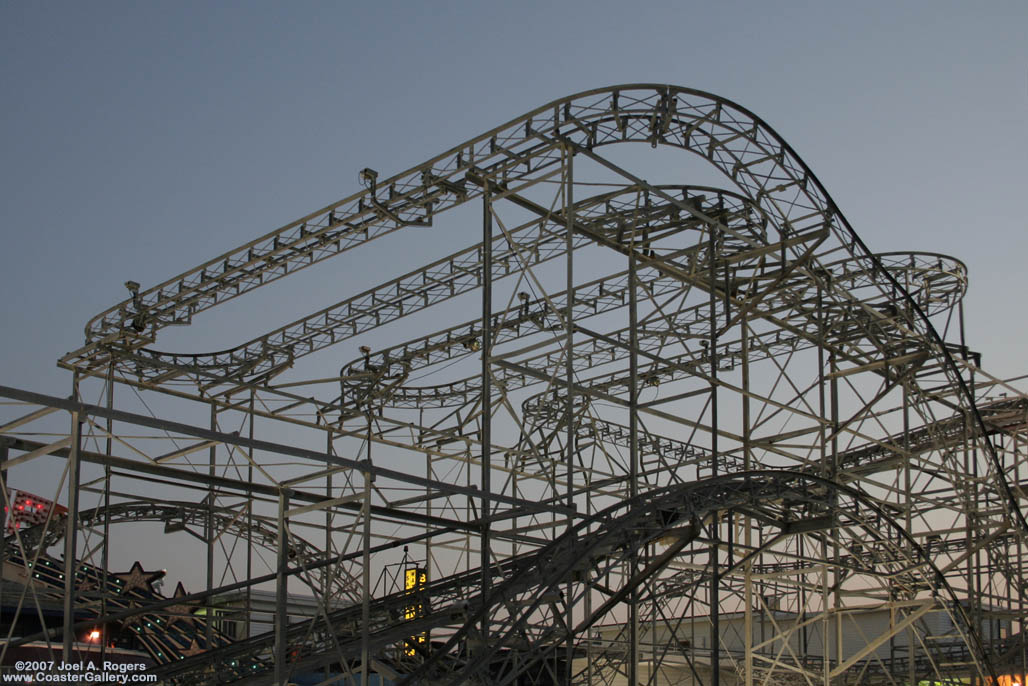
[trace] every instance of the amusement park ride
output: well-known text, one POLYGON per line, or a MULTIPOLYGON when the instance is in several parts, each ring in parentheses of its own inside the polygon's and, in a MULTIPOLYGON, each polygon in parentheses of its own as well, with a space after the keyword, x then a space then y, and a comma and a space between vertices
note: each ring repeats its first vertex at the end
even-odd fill
POLYGON ((48 467, 59 484, 31 523, 12 509, 3 548, 4 665, 17 649, 49 641, 57 658, 73 658, 85 633, 99 630, 102 644, 146 650, 162 682, 283 684, 305 680, 360 684, 895 684, 1014 683, 1025 671, 1025 448, 1028 396, 985 371, 965 340, 962 303, 968 277, 960 260, 932 253, 875 253, 862 241, 809 168, 774 130, 741 106, 707 93, 666 85, 625 85, 581 93, 545 105, 393 177, 361 170, 362 191, 152 287, 128 281, 130 297, 87 322, 85 343, 58 361, 74 378, 70 399, 0 386, 0 467, 7 507, 15 503, 20 471, 48 467), (401 254, 415 233, 464 242, 399 274, 385 273, 330 305, 218 353, 170 352, 160 342, 167 326, 216 327, 210 310, 333 258, 354 266, 382 247, 401 254), (132 528, 145 521, 164 524, 169 566, 185 558, 205 572, 205 586, 162 595, 142 567, 111 569, 132 528), (652 184, 617 144, 671 149, 682 171, 652 184), (143 390, 171 408, 202 408, 210 423, 200 426, 134 408, 143 390), (256 620, 255 594, 274 590, 276 600, 266 627, 256 620), (312 617, 292 615, 289 598, 313 597, 312 617), (46 603, 64 603, 58 620, 44 619, 46 603), (688 185, 717 175, 722 185, 688 185))

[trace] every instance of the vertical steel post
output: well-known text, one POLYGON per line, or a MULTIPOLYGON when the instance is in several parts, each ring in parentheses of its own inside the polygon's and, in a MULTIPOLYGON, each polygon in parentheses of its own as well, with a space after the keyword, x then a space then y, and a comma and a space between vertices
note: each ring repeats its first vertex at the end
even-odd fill
MULTIPOLYGON (((246 524, 247 540, 246 563, 246 579, 252 579, 253 555, 253 506, 254 500, 252 491, 248 490, 247 495, 247 511, 246 524)), ((243 638, 249 638, 251 633, 252 597, 252 585, 248 584, 245 591, 244 604, 245 615, 243 627, 243 638)), ((248 433, 252 441, 255 433, 255 390, 251 388, 250 395, 250 408, 248 433)), ((247 473, 248 485, 253 483, 255 457, 253 448, 250 448, 247 473)))
MULTIPOLYGON (((491 589, 490 562, 490 528, 491 454, 492 390, 490 360, 492 344, 492 207, 489 182, 487 178, 483 185, 482 260, 482 309, 481 374, 482 380, 481 421, 481 529, 480 556, 482 595, 486 599, 491 589)), ((483 616, 481 631, 484 640, 488 640, 488 616, 483 616)))
MULTIPOLYGON (((638 451, 639 442, 638 433, 638 314, 637 289, 638 285, 636 252, 635 229, 633 224, 629 254, 629 345, 630 349, 629 362, 629 459, 629 499, 633 501, 638 495, 639 458, 638 451)), ((638 608, 640 597, 638 588, 633 588, 630 595, 629 608, 629 631, 630 649, 628 671, 628 682, 630 686, 635 686, 638 682, 639 647, 639 613, 638 608)), ((633 551, 631 555, 630 577, 635 577, 638 571, 639 562, 637 552, 633 551)))
MULTIPOLYGON (((905 380, 903 384, 902 407, 904 462, 904 493, 910 498, 912 485, 910 445, 910 410, 909 385, 905 380)), ((915 683, 916 666, 914 653, 915 645, 915 629, 911 626, 906 630, 907 642, 907 678, 909 683, 915 683)), ((908 532, 912 532, 912 512, 911 503, 906 503, 904 527, 908 532)), ((902 500, 903 494, 896 496, 902 500)), ((913 550, 910 555, 913 559, 913 550)))
MULTIPOLYGON (((843 653, 842 628, 842 603, 841 588, 842 584, 841 565, 841 552, 838 540, 838 528, 833 521, 832 536, 833 564, 833 615, 835 631, 835 661, 841 665, 844 659, 843 653)), ((833 350, 828 356, 830 375, 829 388, 830 392, 831 430, 832 434, 830 462, 830 479, 834 482, 838 477, 838 434, 840 425, 837 365, 836 355, 833 350)), ((833 515, 837 511, 838 501, 838 492, 833 490, 829 496, 833 515)))
MULTIPOLYGON (((836 366, 834 353, 829 351, 826 362, 825 351, 829 331, 825 325, 824 292, 826 284, 819 283, 817 290, 817 312, 819 337, 818 359, 819 416, 820 420, 819 437, 822 476, 832 480, 836 479, 837 463, 838 395, 835 372, 836 366), (829 418, 830 443, 825 433, 826 414, 829 418), (829 370, 827 378, 825 373, 826 363, 829 370)), ((828 541, 823 539, 821 545, 821 559, 826 562, 822 565, 821 580, 822 642, 823 664, 822 679, 826 686, 830 683, 833 646, 836 660, 841 663, 841 618, 838 613, 840 597, 837 590, 833 597, 829 589, 827 565, 829 550, 828 541), (832 619, 835 614, 835 635, 832 639, 832 619), (834 606, 830 607, 830 598, 834 598, 834 606)), ((833 542, 833 586, 838 587, 839 548, 837 542, 833 542)), ((834 513, 837 494, 833 493, 828 496, 834 513)), ((837 529, 833 527, 831 539, 837 540, 837 529)), ((827 281, 829 277, 826 272, 823 277, 827 281)))
MULTIPOLYGON (((565 150, 564 160, 566 171, 563 198, 565 220, 566 280, 565 345, 566 350, 565 359, 566 405, 565 409, 566 425, 566 453, 567 505, 569 509, 574 509, 574 463, 576 448, 576 430, 574 420, 574 293, 573 248, 574 226, 573 185, 574 181, 573 168, 574 153, 568 146, 565 150)), ((565 654, 565 674, 570 684, 574 644, 574 637, 570 627, 574 626, 571 602, 573 595, 571 582, 569 580, 566 591, 566 617, 565 622, 568 629, 565 654)), ((569 516, 567 529, 574 525, 573 520, 569 516)))
POLYGON ((285 686, 289 671, 287 667, 287 639, 286 632, 288 624, 287 608, 288 594, 288 579, 287 575, 289 546, 287 526, 287 511, 289 507, 289 492, 283 489, 279 492, 278 507, 277 550, 275 616, 274 630, 275 634, 275 654, 274 679, 276 686, 285 686))
MULTIPOLYGON (((434 578, 434 573, 432 567, 432 545, 433 537, 429 536, 425 538, 424 546, 426 579, 430 580, 434 578)), ((429 481, 433 480, 433 474, 432 455, 430 451, 425 451, 426 467, 426 477, 429 481)), ((433 517, 433 500, 427 497, 425 502, 426 512, 427 517, 433 517)), ((418 427, 424 427, 424 409, 420 407, 418 427)))
MULTIPOLYGON (((325 508, 325 514, 324 519, 325 525, 324 537, 325 553, 326 557, 331 556, 332 552, 332 508, 325 508)), ((324 569, 322 584, 323 589, 322 594, 326 601, 326 607, 329 596, 333 571, 330 566, 324 569)), ((326 475, 325 492, 326 498, 331 499, 333 492, 333 476, 331 472, 326 475)), ((334 449, 333 440, 333 432, 330 428, 326 430, 326 454, 331 455, 334 449)), ((330 464, 326 461, 326 467, 330 464)))
MULTIPOLYGON (((831 470, 829 463, 828 436, 825 421, 829 411, 828 406, 825 369, 827 363, 825 353, 827 342, 827 331, 824 308, 824 284, 818 283, 817 289, 818 357, 817 367, 818 371, 818 416, 819 420, 818 439, 821 477, 829 477, 831 470)), ((830 683, 830 647, 829 640, 827 574, 827 540, 821 539, 820 552, 823 563, 820 576, 822 585, 821 600, 822 619, 821 623, 822 679, 825 686, 830 683)), ((801 614, 805 614, 807 599, 805 593, 801 588, 801 614)), ((804 625, 802 632, 804 647, 809 649, 807 630, 804 625)), ((801 557, 804 551, 804 542, 802 537, 799 542, 801 557)), ((822 278, 827 279, 827 273, 823 273, 822 278)), ((783 269, 785 253, 783 248, 783 269)), ((812 543, 812 549, 817 543, 812 543)))
MULTIPOLYGON (((718 438, 718 364, 717 347, 718 343, 717 298, 716 292, 717 276, 717 227, 710 224, 709 229, 708 267, 709 289, 709 337, 711 432, 711 466, 712 476, 716 477, 719 471, 718 438)), ((711 626, 710 633, 711 686, 720 686, 719 643, 720 602, 719 597, 719 544, 720 522, 716 512, 712 524, 710 554, 711 578, 709 594, 711 626)))
MULTIPOLYGON (((974 535, 973 528, 977 523, 976 508, 978 499, 977 490, 978 479, 977 468, 977 444, 973 439, 975 432, 971 427, 972 417, 965 411, 963 418, 964 474, 973 476, 970 480, 970 493, 965 488, 965 533, 968 549, 972 548, 974 535), (972 450, 968 450, 969 442, 972 446, 972 450)), ((981 613, 981 600, 980 573, 975 572, 975 560, 980 559, 977 551, 974 556, 968 556, 966 563, 967 607, 967 615, 976 625, 972 627, 967 627, 968 631, 980 632, 982 628, 981 613)), ((966 352, 965 326, 962 300, 958 304, 958 317, 960 332, 961 349, 966 352)), ((969 387, 972 394, 976 394, 975 366, 970 367, 969 387)), ((972 672, 971 677, 973 683, 978 683, 978 680, 972 672)), ((989 441, 988 437, 982 436, 982 440, 989 441)))
MULTIPOLYGON (((1025 608, 1025 595, 1021 590, 1020 586, 1024 578, 1024 560, 1023 535, 1018 535, 1016 544, 1017 556, 1017 573, 1014 592, 1018 595, 1018 629, 1022 637, 1020 641, 1020 661, 1022 684, 1028 677, 1028 642, 1022 638, 1026 635, 1025 619, 1026 615, 1025 608)), ((1011 628, 1008 635, 1013 637, 1014 622, 1011 622, 1011 628)), ((1020 469, 1014 473, 1020 477, 1020 469)), ((1012 459, 1017 459, 1016 451, 1012 459)))
MULTIPOLYGON (((101 618, 106 618, 107 612, 110 524, 111 466, 107 463, 104 467, 104 483, 103 498, 104 516, 102 549, 101 553, 100 614, 101 618)), ((114 381, 114 361, 112 360, 108 368, 106 383, 106 402, 108 410, 113 409, 114 381)), ((105 661, 109 633, 106 621, 102 621, 99 629, 101 633, 100 660, 105 661)), ((106 427, 107 437, 105 443, 105 452, 108 457, 112 456, 113 444, 113 420, 109 416, 106 421, 106 427)))
MULTIPOLYGON (((819 423, 818 436, 821 476, 826 477, 830 474, 828 440, 824 418, 828 415, 825 367, 826 368, 825 350, 827 333, 825 328, 823 287, 819 282, 817 291, 818 345, 818 411, 819 423)), ((821 623, 822 679, 824 686, 828 686, 830 682, 829 604, 827 572, 827 555, 828 545, 826 540, 822 538, 820 546, 822 564, 820 573, 821 587, 821 623)), ((784 269, 785 252, 783 248, 782 257, 784 269)), ((805 609, 801 606, 801 612, 805 609)))
MULTIPOLYGON (((206 552, 206 590, 205 639, 207 648, 213 645, 213 632, 214 616, 213 599, 211 594, 214 587, 214 576, 215 530, 214 522, 215 492, 213 480, 216 475, 216 446, 212 446, 209 451, 209 466, 208 473, 211 479, 211 484, 208 489, 207 500, 207 508, 205 524, 206 552)), ((210 425, 211 431, 217 431, 217 409, 215 403, 211 400, 210 425)))
MULTIPOLYGON (((79 453, 81 449, 81 419, 78 412, 71 412, 71 429, 72 437, 68 461, 67 514, 65 535, 63 621, 63 662, 72 664, 75 638, 74 629, 75 596, 76 586, 75 581, 78 568, 76 556, 77 523, 79 510, 79 492, 80 470, 79 453)), ((78 398, 77 377, 74 383, 74 398, 78 398)))
MULTIPOLYGON (((742 406, 743 468, 748 472, 751 468, 751 430, 750 403, 749 334, 748 317, 744 308, 740 322, 741 332, 741 362, 742 406)), ((752 574, 753 560, 749 559, 744 563, 744 593, 745 597, 744 636, 744 686, 753 686, 753 578, 752 574)), ((748 555, 752 547, 751 519, 745 514, 742 518, 744 530, 744 555, 748 555)), ((734 565, 734 559, 729 561, 734 565)))
MULTIPOLYGON (((974 439, 975 431, 971 424, 973 418, 965 411, 965 474, 969 475, 970 487, 965 490, 965 506, 967 514, 965 522, 968 550, 973 549, 976 532, 979 526, 980 514, 979 507, 989 512, 993 507, 988 492, 984 494, 984 503, 979 493, 978 452, 977 443, 974 439), (970 443, 971 451, 966 449, 970 443)), ((979 548, 973 555, 969 555, 967 560, 968 594, 966 613, 975 626, 967 628, 975 632, 982 632, 985 625, 982 580, 979 548)), ((973 667, 969 667, 969 676, 972 682, 980 682, 973 667)), ((974 372, 972 368, 970 388, 975 389, 974 372)), ((990 441, 987 435, 981 435, 981 441, 990 441)), ((995 637, 982 636, 982 640, 986 641, 995 637)))
MULTIPOLYGON (((829 561, 829 547, 831 548, 832 572, 831 592, 825 596, 826 634, 823 648, 827 674, 831 672, 832 659, 837 664, 842 664, 840 597, 838 590, 840 583, 839 567, 840 563, 840 551, 838 541, 838 528, 833 522, 829 544, 823 548, 823 560, 829 561), (827 602, 831 596, 831 608, 827 602)), ((821 383, 827 378, 827 394, 829 429, 831 437, 827 444, 822 446, 827 453, 823 464, 823 474, 830 480, 834 482, 837 477, 837 434, 839 426, 838 406, 837 365, 834 351, 829 351, 827 358, 828 374, 824 376, 824 367, 820 367, 821 383)), ((822 351, 828 342, 828 331, 825 325, 824 300, 824 288, 818 287, 819 327, 822 351)), ((838 492, 830 491, 827 495, 829 504, 830 516, 834 518, 838 500, 838 492)))
MULTIPOLYGON (((107 574, 110 563, 111 517, 111 465, 104 465, 104 535, 103 548, 100 554, 101 558, 100 595, 100 617, 107 617, 107 574)), ((114 409, 114 361, 112 360, 107 369, 107 409, 114 409)), ((114 420, 107 418, 107 439, 104 446, 108 457, 113 456, 114 440, 114 420)), ((100 658, 102 662, 107 656, 107 647, 108 637, 107 622, 103 621, 100 626, 100 658)))
MULTIPOLYGON (((363 546, 362 565, 362 607, 361 672, 361 686, 368 686, 370 671, 370 646, 369 639, 371 582, 370 563, 371 541, 371 492, 372 474, 367 468, 363 473, 364 489, 364 496, 362 508, 363 520, 362 542, 363 546)), ((367 411, 367 464, 370 468, 372 461, 372 432, 373 428, 372 409, 369 404, 367 411)))
MULTIPOLYGON (((322 600, 324 601, 326 614, 331 611, 330 598, 332 597, 330 593, 333 571, 332 566, 326 566, 324 570, 322 584, 322 600)), ((332 556, 332 508, 325 508, 325 534, 324 538, 325 544, 324 553, 326 557, 332 556)), ((330 455, 334 454, 333 432, 331 428, 326 428, 326 454, 330 455)), ((325 493, 327 498, 331 499, 333 492, 333 476, 331 472, 326 475, 325 493)), ((323 669, 323 679, 328 680, 331 673, 330 666, 326 664, 323 669)), ((326 467, 330 464, 326 460, 326 467)))
MULTIPOLYGON (((594 647, 592 638, 594 637, 593 628, 589 627, 586 631, 586 643, 585 647, 586 665, 586 684, 592 684, 594 674, 592 660, 592 655, 594 647)), ((585 593, 583 594, 584 616, 588 617, 592 616, 593 607, 592 602, 592 594, 589 589, 590 583, 589 576, 591 569, 587 568, 583 573, 583 582, 587 587, 585 593)), ((592 493, 591 489, 585 493, 585 507, 587 516, 593 515, 592 493)))

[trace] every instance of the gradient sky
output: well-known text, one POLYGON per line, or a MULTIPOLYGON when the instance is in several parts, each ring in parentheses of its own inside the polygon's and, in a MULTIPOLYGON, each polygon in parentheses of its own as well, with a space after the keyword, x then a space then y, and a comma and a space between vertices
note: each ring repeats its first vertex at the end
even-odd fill
MULTIPOLYGON (((71 376, 54 367, 58 356, 81 345, 86 319, 126 297, 126 279, 149 287, 359 189, 357 170, 370 166, 388 177, 537 106, 570 93, 618 83, 665 82, 706 90, 735 100, 773 125, 817 174, 872 251, 917 250, 948 253, 968 264, 971 286, 966 305, 970 345, 983 353, 985 367, 1004 377, 1025 374, 1028 220, 1020 202, 1028 192, 1028 3, 869 2, 857 3, 767 3, 489 2, 23 2, 0 0, 0 225, 3 235, 0 265, 0 384, 62 396, 70 394, 71 376)), ((320 280, 316 291, 265 300, 251 332, 266 331, 346 295, 320 280)), ((396 272, 391 264, 359 264, 343 255, 319 270, 396 272)), ((220 313, 202 320, 211 339, 241 341, 220 313)), ((325 375, 334 373, 353 349, 330 356, 325 375)))
MULTIPOLYGON (((80 345, 87 318, 124 297, 126 279, 150 286, 358 189, 357 170, 369 165, 388 176, 549 100, 588 88, 627 82, 665 82, 708 90, 741 103, 774 126, 810 165, 873 251, 915 249, 953 254, 968 263, 972 284, 966 307, 971 341, 997 375, 1028 373, 1024 358, 1027 231, 1022 200, 1028 187, 1028 2, 719 3, 708 8, 690 3, 296 2, 4 2, 0 4, 0 182, 3 249, 0 264, 0 383, 67 396, 71 378, 53 365, 59 355, 80 345)), ((266 330, 311 309, 302 305, 279 315, 270 307, 266 330)))

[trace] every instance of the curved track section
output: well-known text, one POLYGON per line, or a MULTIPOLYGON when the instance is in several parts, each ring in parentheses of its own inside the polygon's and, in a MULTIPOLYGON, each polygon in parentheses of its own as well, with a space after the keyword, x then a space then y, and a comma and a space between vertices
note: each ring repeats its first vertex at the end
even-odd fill
MULTIPOLYGON (((377 661, 406 676, 399 683, 510 684, 529 674, 542 675, 545 683, 609 683, 625 671, 628 641, 624 629, 597 633, 595 627, 611 620, 622 602, 633 594, 644 608, 642 623, 672 634, 659 653, 652 642, 648 660, 666 663, 665 672, 684 676, 689 663, 674 646, 686 636, 680 611, 695 608, 695 598, 715 577, 783 571, 754 568, 752 551, 799 549, 794 540, 804 538, 815 552, 832 530, 844 531, 844 586, 871 597, 887 578, 911 590, 934 589, 936 594, 901 611, 899 619, 926 641, 942 615, 957 627, 968 625, 964 607, 925 551, 904 533, 902 526, 862 492, 808 474, 768 471, 740 473, 657 490, 614 506, 569 531, 537 553, 513 559, 491 569, 496 590, 482 597, 480 570, 429 584, 416 601, 432 604, 422 617, 398 624, 392 619, 415 601, 408 592, 380 598, 371 608, 373 625, 359 625, 360 607, 347 608, 322 621, 292 627, 289 634, 308 642, 291 656, 291 669, 302 674, 359 654, 365 633, 377 661), (712 563, 683 566, 678 563, 694 554, 706 558, 717 520, 742 514, 762 518, 761 540, 749 543, 749 561, 721 569, 712 563), (420 647, 416 656, 405 653, 404 639, 416 632, 430 632, 442 638, 420 647), (311 642, 332 624, 354 626, 331 641, 311 642), (581 602, 586 594, 600 592, 605 600, 591 608, 581 602), (479 629, 487 623, 493 637, 483 640, 479 629)), ((250 662, 258 666, 248 683, 267 683, 266 663, 254 657, 269 652, 275 637, 269 633, 161 668, 163 678, 183 678, 201 668, 250 662)), ((946 665, 958 657, 975 663, 983 674, 995 674, 976 635, 965 632, 944 645, 933 646, 917 663, 916 678, 945 682, 965 672, 946 665)), ((820 679, 819 665, 791 651, 783 659, 781 638, 759 647, 753 673, 777 683, 820 679)), ((906 665, 870 654, 833 668, 831 678, 845 680, 871 672, 886 678, 905 673, 906 665)), ((816 556, 801 560, 786 554, 793 570, 820 563, 816 556)), ((726 664, 734 659, 729 644, 719 650, 726 664)), ((216 683, 232 683, 230 675, 216 683)))
MULTIPOLYGON (((481 338, 480 322, 472 320, 392 349, 377 351, 366 359, 355 360, 343 368, 341 399, 345 410, 359 414, 359 406, 370 404, 400 407, 464 406, 482 393, 477 376, 434 386, 403 385, 403 380, 420 366, 434 361, 427 352, 445 351, 447 361, 472 354, 473 345, 464 344, 481 338)), ((966 288, 966 268, 958 260, 937 254, 913 253, 891 253, 878 256, 895 279, 909 284, 913 296, 932 314, 945 312, 958 304, 966 288)), ((891 301, 883 295, 881 287, 888 284, 884 278, 848 260, 825 266, 825 272, 835 285, 859 297, 865 292, 869 299, 860 301, 862 307, 887 310, 891 301)), ((537 299, 503 314, 494 330, 498 344, 521 336, 523 327, 531 333, 529 323, 539 327, 551 305, 537 299)), ((783 338, 780 331, 772 331, 750 342, 750 359, 816 346, 814 323, 808 322, 810 333, 783 338)), ((540 383, 558 373, 563 354, 540 353, 528 361, 538 375, 532 376, 500 371, 497 378, 507 390, 540 383)), ((707 364, 699 352, 690 355, 645 365, 639 373, 649 383, 667 381, 690 374, 691 370, 707 364)), ((583 369, 589 369, 594 358, 625 359, 629 354, 626 343, 630 333, 624 329, 607 334, 616 341, 590 341, 588 349, 576 351, 583 369)), ((674 313, 673 326, 689 330, 703 331, 705 307, 697 305, 674 313)), ((816 287, 806 279, 797 276, 782 283, 795 303, 814 298, 816 287)), ((603 294, 603 305, 627 307, 627 286, 614 281, 597 290, 603 294)), ((672 292, 678 286, 673 280, 659 275, 641 281, 652 295, 672 292)), ((599 299, 575 292, 575 307, 591 316, 603 311, 599 299)), ((639 347, 645 351, 660 349, 666 336, 639 335, 639 347)), ((726 342, 722 358, 742 358, 741 341, 726 342)), ((546 396, 538 396, 524 402, 526 414, 537 413, 546 396)), ((767 310, 786 310, 790 303, 765 300, 767 310)), ((559 310, 566 305, 566 294, 560 292, 553 297, 553 308, 559 310)), ((611 382, 587 380, 610 392, 611 382)), ((625 386, 626 380, 620 377, 611 380, 625 386)))
MULTIPOLYGON (((935 586, 941 574, 924 550, 910 539, 911 549, 895 544, 893 537, 904 538, 903 527, 861 492, 808 474, 766 471, 741 473, 655 491, 618 505, 596 517, 600 523, 583 523, 540 552, 535 560, 508 578, 446 643, 401 685, 444 679, 451 683, 513 684, 521 675, 551 671, 560 683, 608 683, 625 673, 629 653, 624 629, 595 642, 592 628, 605 620, 623 600, 633 595, 647 608, 643 619, 672 633, 659 657, 655 645, 648 659, 674 662, 682 606, 674 601, 688 598, 720 576, 738 573, 745 564, 721 569, 714 559, 704 566, 674 570, 674 560, 687 556, 687 549, 708 546, 717 519, 738 511, 760 516, 767 525, 754 549, 771 550, 793 538, 806 536, 816 543, 830 529, 844 530, 847 576, 843 583, 865 593, 882 577, 897 579, 911 588, 936 588, 943 593, 908 614, 911 625, 932 611, 947 614, 957 626, 968 624, 956 593, 947 585, 935 586), (432 673, 442 656, 463 643, 469 659, 456 675, 448 664, 444 673, 432 673), (494 638, 474 651, 467 646, 478 624, 491 613, 494 638), (602 604, 580 613, 570 610, 591 587, 607 596, 602 604), (626 575, 613 590, 608 581, 616 575, 626 575), (557 668, 539 669, 548 661, 557 668), (640 596, 636 591, 645 585, 647 593, 640 596)), ((917 679, 944 682, 959 678, 960 671, 945 666, 957 653, 979 665, 980 672, 996 677, 976 636, 963 634, 957 643, 930 653, 919 667, 917 679)), ((759 656, 776 667, 750 665, 750 669, 775 683, 821 678, 804 656, 770 659, 773 649, 759 656)), ((868 671, 870 660, 852 660, 831 670, 831 678, 847 681, 868 671)), ((816 559, 798 560, 798 565, 818 563, 816 559)), ((926 621, 919 630, 930 632, 926 621)))
MULTIPOLYGON (((223 510, 211 512, 209 508, 188 501, 172 502, 130 501, 79 511, 79 527, 97 530, 106 526, 153 522, 164 524, 167 533, 188 530, 200 540, 205 527, 212 526, 218 531, 236 537, 249 546, 257 546, 269 551, 278 551, 278 532, 276 524, 259 519, 247 519, 234 510, 223 510)), ((47 526, 39 525, 20 530, 17 543, 12 536, 4 552, 10 555, 17 554, 18 549, 46 551, 63 540, 67 530, 66 516, 57 514, 47 526)), ((291 535, 286 556, 297 565, 308 568, 325 560, 324 551, 301 537, 291 535)), ((354 593, 353 583, 351 579, 340 591, 345 595, 354 593)), ((349 597, 350 602, 359 602, 359 592, 349 597)))
MULTIPOLYGON (((165 669, 167 678, 214 680, 211 667, 247 663, 251 682, 287 680, 289 670, 326 670, 368 678, 371 670, 411 683, 611 683, 732 673, 750 683, 903 683, 991 678, 990 655, 1013 649, 988 632, 992 621, 1023 627, 1026 612, 1005 607, 1025 587, 1028 525, 1021 510, 1028 395, 984 372, 964 336, 962 305, 968 275, 960 260, 928 252, 873 254, 805 163, 760 117, 719 96, 669 85, 633 83, 557 99, 391 178, 361 171, 366 189, 162 283, 142 290, 87 322, 85 344, 59 361, 76 372, 76 390, 99 382, 111 407, 116 386, 158 391, 210 415, 203 430, 111 411, 88 426, 89 438, 106 444, 89 458, 107 466, 104 482, 158 479, 215 538, 237 530, 240 502, 256 515, 245 535, 277 550, 275 572, 240 584, 274 583, 281 598, 304 587, 290 563, 289 535, 311 530, 298 559, 318 566, 345 560, 345 576, 328 568, 317 620, 290 624, 284 603, 276 607, 276 631, 192 655, 165 669), (179 353, 164 351, 158 340, 164 327, 201 322, 209 310, 336 256, 402 249, 406 231, 435 232, 468 240, 416 268, 350 289, 342 300, 223 351, 179 353), (661 185, 614 162, 607 150, 623 142, 686 151, 661 185), (690 166, 718 172, 731 190, 689 184, 690 166), (137 423, 165 434, 115 436, 115 422, 137 423), (404 590, 396 570, 424 572, 425 587, 404 590), (312 373, 314 352, 330 361, 312 373)), ((73 454, 78 437, 26 450, 17 460, 73 454)), ((208 543, 208 579, 232 561, 208 543)), ((5 424, 12 432, 39 414, 5 424)))
MULTIPOLYGON (((161 327, 189 322, 199 312, 392 231, 411 226, 428 226, 440 212, 478 196, 483 178, 505 187, 526 182, 565 160, 566 153, 593 155, 593 149, 617 143, 638 142, 676 147, 700 155, 729 178, 760 207, 783 240, 829 231, 837 248, 863 263, 867 272, 882 272, 882 265, 847 222, 818 179, 778 133, 746 108, 711 94, 675 86, 650 84, 621 86, 585 92, 549 103, 419 166, 378 183, 376 177, 368 191, 340 201, 164 283, 147 290, 95 317, 87 326, 87 346, 63 358, 65 365, 84 371, 107 367, 112 344, 123 350, 113 357, 132 360, 140 370, 161 354, 134 355, 161 327)), ((895 349, 909 333, 923 339, 941 363, 941 370, 956 389, 964 409, 981 425, 972 397, 950 354, 923 311, 901 284, 885 272, 889 298, 905 303, 897 312, 902 325, 891 333, 882 327, 881 316, 869 322, 886 349, 895 349)), ((991 446, 986 441, 981 448, 992 455, 993 478, 1005 498, 1007 512, 1027 534, 1028 526, 991 446)), ((279 354, 269 342, 255 355, 243 355, 246 364, 268 363, 273 371, 291 363, 292 356, 279 354)), ((679 201, 679 208, 719 226, 709 214, 679 201)), ((310 319, 290 326, 305 331, 304 338, 309 340, 310 319)), ((313 317, 337 326, 324 312, 313 317)))

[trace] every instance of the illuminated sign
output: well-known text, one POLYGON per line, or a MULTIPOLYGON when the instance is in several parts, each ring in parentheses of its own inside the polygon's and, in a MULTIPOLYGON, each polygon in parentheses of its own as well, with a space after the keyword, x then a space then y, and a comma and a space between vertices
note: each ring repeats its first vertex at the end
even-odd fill
MULTIPOLYGON (((404 585, 405 593, 412 598, 410 602, 405 606, 404 615, 405 620, 412 620, 422 617, 424 613, 424 606, 421 600, 427 581, 427 570, 417 567, 410 567, 405 570, 404 579, 404 585)), ((405 641, 403 654, 412 658, 418 654, 417 647, 426 644, 428 640, 428 632, 409 637, 405 641)))

